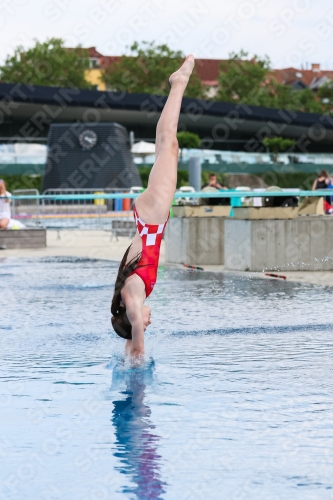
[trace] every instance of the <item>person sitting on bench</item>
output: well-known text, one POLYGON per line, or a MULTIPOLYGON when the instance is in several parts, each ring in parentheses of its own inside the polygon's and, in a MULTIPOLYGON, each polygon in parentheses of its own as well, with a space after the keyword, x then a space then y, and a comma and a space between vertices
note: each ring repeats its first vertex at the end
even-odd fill
POLYGON ((11 218, 10 199, 11 193, 7 191, 6 186, 4 180, 0 179, 0 230, 11 229, 24 229, 25 225, 21 223, 21 222, 11 218))
MULTIPOLYGON (((213 192, 217 190, 228 190, 227 186, 223 184, 221 184, 217 181, 217 177, 215 173, 210 173, 209 178, 209 182, 203 185, 202 190, 202 191, 206 192, 209 191, 213 192)), ((201 202, 211 206, 220 205, 225 206, 229 206, 230 204, 230 198, 209 198, 204 200, 202 198, 201 202)))
POLYGON ((6 186, 4 181, 0 178, 0 229, 7 229, 9 223, 11 218, 10 202, 10 198, 11 194, 6 190, 6 186))

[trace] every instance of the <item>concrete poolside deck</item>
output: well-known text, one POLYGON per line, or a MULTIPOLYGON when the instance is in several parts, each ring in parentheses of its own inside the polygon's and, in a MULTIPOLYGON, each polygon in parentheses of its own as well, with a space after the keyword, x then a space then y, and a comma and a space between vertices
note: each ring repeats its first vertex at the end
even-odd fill
MULTIPOLYGON (((282 272, 276 271, 275 274, 286 276, 287 281, 298 282, 309 284, 327 286, 333 286, 333 271, 284 271, 282 272)), ((239 276, 272 280, 277 279, 265 275, 263 272, 251 272, 229 271, 224 269, 224 266, 204 266, 205 272, 209 272, 222 273, 226 275, 239 275, 239 276)), ((284 281, 283 279, 279 279, 279 281, 284 281)))
MULTIPOLYGON (((111 240, 110 232, 99 230, 77 230, 70 231, 63 230, 59 232, 60 238, 57 231, 51 230, 47 230, 47 248, 27 249, 0 250, 0 259, 7 258, 36 258, 59 257, 72 257, 98 259, 114 261, 119 262, 132 239, 125 237, 121 237, 111 240)), ((333 286, 333 271, 285 271, 277 274, 285 275, 289 281, 326 286, 333 286)), ((222 273, 226 275, 236 275, 256 278, 275 279, 266 276, 260 272, 248 272, 226 271, 223 266, 216 265, 203 266, 205 271, 210 272, 222 273)), ((164 265, 165 259, 165 245, 162 241, 160 260, 160 264, 164 265)), ((181 265, 167 265, 171 267, 183 269, 181 265)))
MULTIPOLYGON (((111 234, 109 231, 97 230, 60 230, 59 232, 55 230, 48 230, 46 235, 47 241, 47 247, 36 249, 12 249, 0 250, 0 258, 13 257, 61 257, 68 256, 84 258, 98 259, 120 261, 125 251, 131 242, 131 239, 127 237, 119 237, 119 239, 113 238, 111 241, 111 234)), ((164 245, 160 256, 164 258, 164 245)))

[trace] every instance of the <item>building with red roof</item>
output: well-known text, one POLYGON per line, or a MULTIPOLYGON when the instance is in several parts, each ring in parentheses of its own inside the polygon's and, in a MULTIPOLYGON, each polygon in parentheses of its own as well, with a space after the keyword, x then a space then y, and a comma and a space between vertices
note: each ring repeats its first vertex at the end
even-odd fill
MULTIPOLYGON (((333 79, 333 70, 322 70, 319 64, 313 63, 310 69, 304 69, 292 68, 272 69, 270 73, 280 84, 291 86, 296 90, 300 90, 309 88, 315 92, 324 84, 333 79)), ((91 70, 87 74, 87 79, 99 90, 106 90, 105 85, 101 78, 103 72, 115 63, 121 61, 121 56, 107 56, 103 55, 93 47, 87 47, 91 63, 90 66, 91 70)), ((208 96, 213 99, 218 90, 218 80, 221 63, 226 63, 228 60, 198 58, 196 61, 196 71, 203 85, 209 87, 208 96)))
POLYGON ((311 65, 311 69, 303 69, 291 68, 278 69, 272 70, 271 74, 275 77, 278 83, 291 86, 298 90, 304 88, 309 88, 316 91, 325 83, 333 79, 333 70, 321 70, 320 64, 314 63, 311 65))

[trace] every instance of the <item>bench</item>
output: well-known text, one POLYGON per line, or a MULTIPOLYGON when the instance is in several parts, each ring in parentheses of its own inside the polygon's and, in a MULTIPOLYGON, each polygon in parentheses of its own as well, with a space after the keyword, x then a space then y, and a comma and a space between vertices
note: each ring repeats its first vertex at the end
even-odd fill
POLYGON ((42 248, 46 247, 46 229, 22 229, 20 230, 0 230, 0 249, 23 249, 42 248))
POLYGON ((134 221, 132 218, 128 220, 118 220, 120 219, 111 220, 111 240, 112 240, 114 236, 117 240, 119 236, 123 236, 133 238, 136 232, 136 226, 134 221))

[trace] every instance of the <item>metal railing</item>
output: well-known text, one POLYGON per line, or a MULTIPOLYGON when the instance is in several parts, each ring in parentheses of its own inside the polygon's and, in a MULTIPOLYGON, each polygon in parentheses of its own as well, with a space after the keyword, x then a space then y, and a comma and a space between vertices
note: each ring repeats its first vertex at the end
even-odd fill
MULTIPOLYGON (((129 199, 133 201, 141 193, 118 192, 109 192, 97 193, 90 190, 80 190, 91 192, 65 193, 61 190, 55 190, 51 193, 38 194, 32 190, 18 190, 13 192, 12 201, 12 208, 13 218, 19 219, 29 227, 42 227, 48 229, 98 229, 110 231, 112 236, 117 236, 122 234, 131 236, 135 233, 135 229, 131 207, 134 203, 130 203, 129 210, 115 210, 115 204, 117 200, 129 199), (110 211, 111 206, 110 201, 114 202, 110 211)), ((329 197, 331 190, 303 191, 299 189, 277 192, 256 189, 255 191, 242 191, 226 190, 215 192, 187 192, 185 197, 190 199, 225 198, 238 199, 272 197, 279 197, 283 196, 303 198, 304 197, 329 197)), ((175 192, 175 199, 184 199, 184 192, 175 192)))
MULTIPOLYGON (((116 192, 126 193, 125 189, 106 188, 106 190, 82 188, 84 189, 69 188, 67 189, 49 189, 44 192, 41 201, 41 210, 43 221, 43 227, 56 229, 63 228, 69 229, 73 228, 86 229, 109 229, 111 219, 111 226, 118 227, 120 233, 121 227, 120 221, 128 221, 131 216, 131 203, 127 204, 128 210, 123 210, 121 199, 118 203, 112 198, 106 198, 105 194, 111 194, 116 192), (64 198, 58 198, 62 194, 64 198)), ((129 226, 128 222, 124 226, 129 226)))
POLYGON ((36 189, 18 189, 13 191, 13 195, 11 198, 12 203, 11 210, 12 214, 12 218, 17 219, 24 223, 28 222, 32 219, 36 221, 34 225, 38 225, 40 218, 40 202, 38 198, 40 192, 36 189))
POLYGON ((134 235, 135 231, 132 212, 132 199, 127 204, 128 210, 123 210, 122 199, 105 198, 105 194, 120 192, 125 194, 125 190, 108 188, 104 190, 82 189, 60 189, 48 190, 41 196, 37 190, 17 190, 13 192, 12 201, 12 218, 20 220, 28 227, 39 227, 56 230, 73 229, 91 230, 95 229, 111 231, 111 236, 128 235, 134 235))

